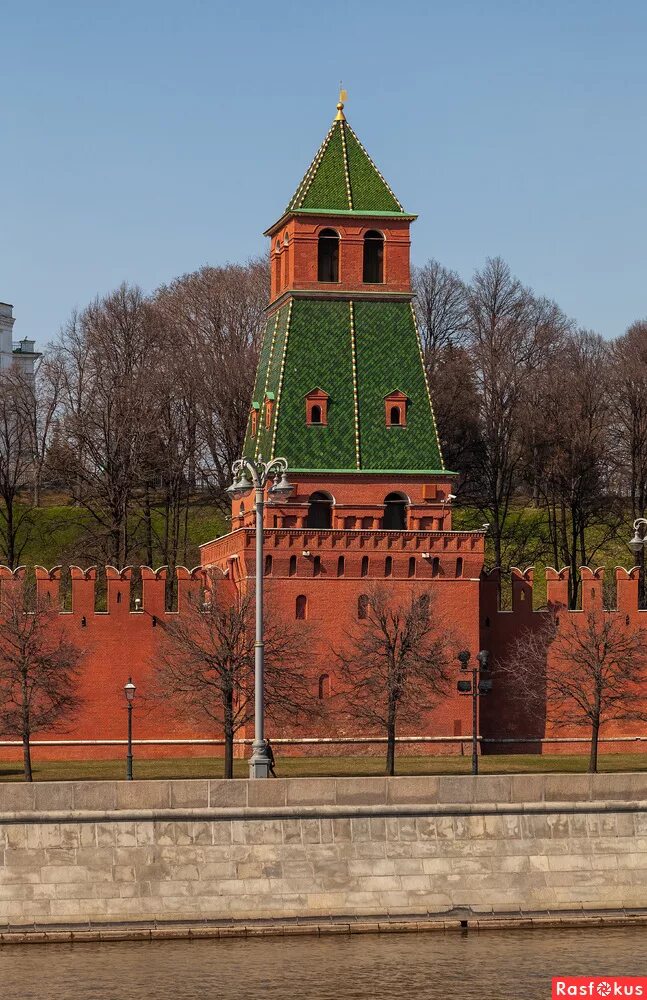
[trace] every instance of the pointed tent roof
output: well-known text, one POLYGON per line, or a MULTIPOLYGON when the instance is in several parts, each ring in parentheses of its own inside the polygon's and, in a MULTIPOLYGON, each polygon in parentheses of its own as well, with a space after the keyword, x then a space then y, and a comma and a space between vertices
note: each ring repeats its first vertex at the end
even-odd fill
POLYGON ((337 116, 284 213, 327 213, 392 215, 410 218, 347 121, 340 102, 337 116))

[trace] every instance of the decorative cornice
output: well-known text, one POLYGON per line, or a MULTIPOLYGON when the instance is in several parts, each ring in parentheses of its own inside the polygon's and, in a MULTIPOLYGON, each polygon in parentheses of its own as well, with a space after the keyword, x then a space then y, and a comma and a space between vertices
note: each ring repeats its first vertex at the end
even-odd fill
POLYGON ((271 237, 278 229, 282 228, 289 218, 301 216, 320 217, 324 218, 328 216, 345 217, 356 219, 391 219, 412 222, 419 218, 417 214, 399 212, 372 210, 374 211, 349 209, 292 209, 287 211, 262 234, 271 237))
POLYGON ((373 292, 353 290, 337 290, 333 291, 314 289, 285 289, 278 298, 274 299, 266 308, 269 318, 273 315, 275 309, 279 309, 290 299, 309 299, 347 301, 369 300, 374 301, 411 301, 413 297, 413 292, 391 292, 385 291, 373 292))

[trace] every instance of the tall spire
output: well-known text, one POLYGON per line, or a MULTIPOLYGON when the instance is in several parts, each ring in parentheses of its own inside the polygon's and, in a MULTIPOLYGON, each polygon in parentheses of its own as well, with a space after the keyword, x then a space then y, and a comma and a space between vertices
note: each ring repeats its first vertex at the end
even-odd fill
POLYGON ((347 91, 340 89, 337 113, 325 138, 287 207, 285 212, 345 212, 355 214, 406 215, 404 209, 347 121, 344 112, 344 102, 347 97, 347 91))

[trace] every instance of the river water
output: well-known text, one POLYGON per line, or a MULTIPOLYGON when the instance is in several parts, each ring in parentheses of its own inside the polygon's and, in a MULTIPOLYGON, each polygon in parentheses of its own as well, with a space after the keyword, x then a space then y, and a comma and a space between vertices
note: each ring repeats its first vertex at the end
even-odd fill
POLYGON ((575 930, 401 934, 319 938, 179 941, 6 947, 0 950, 0 999, 5 1000, 187 1000, 370 1000, 454 1000, 546 1000, 550 998, 552 975, 644 975, 647 971, 644 929, 575 930))

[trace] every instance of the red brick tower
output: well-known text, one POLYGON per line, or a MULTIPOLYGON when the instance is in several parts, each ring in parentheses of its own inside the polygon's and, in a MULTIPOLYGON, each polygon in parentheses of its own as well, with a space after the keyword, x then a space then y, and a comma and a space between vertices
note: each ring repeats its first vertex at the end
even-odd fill
MULTIPOLYGON (((444 467, 413 309, 409 267, 410 225, 416 217, 406 213, 345 119, 341 103, 334 122, 284 214, 266 231, 271 241, 271 298, 245 443, 245 455, 257 458, 286 457, 295 491, 288 502, 265 507, 267 598, 287 617, 316 623, 311 667, 314 685, 322 698, 335 689, 332 648, 344 629, 355 623, 362 595, 379 581, 408 597, 412 588, 433 590, 433 606, 464 645, 478 649, 478 580, 483 564, 483 534, 451 531, 451 475, 444 467)), ((221 568, 237 586, 245 587, 254 575, 254 528, 253 497, 233 502, 231 534, 202 546, 202 565, 221 568)), ((467 705, 452 697, 434 720, 419 720, 421 732, 447 736, 468 732, 467 705)))

